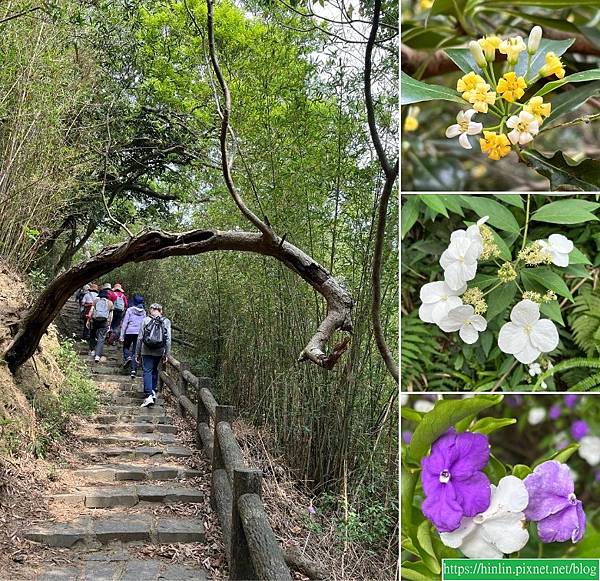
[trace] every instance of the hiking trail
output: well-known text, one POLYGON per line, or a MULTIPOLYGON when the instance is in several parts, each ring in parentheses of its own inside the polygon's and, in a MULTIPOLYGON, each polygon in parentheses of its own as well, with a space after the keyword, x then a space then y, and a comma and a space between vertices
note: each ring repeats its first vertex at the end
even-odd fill
MULTIPOLYGON (((132 379, 122 365, 119 346, 105 346, 105 361, 95 364, 86 344, 79 341, 76 345, 77 351, 90 370, 99 390, 99 408, 96 415, 82 422, 76 434, 81 446, 74 449, 63 468, 58 468, 49 506, 53 521, 35 523, 25 527, 25 538, 48 547, 47 566, 33 578, 40 580, 68 581, 109 580, 113 581, 192 580, 207 579, 207 570, 192 562, 188 564, 174 564, 164 559, 145 558, 143 553, 149 546, 176 543, 197 543, 205 540, 205 518, 208 508, 210 469, 207 462, 198 460, 198 454, 184 443, 174 418, 165 407, 164 397, 160 393, 155 406, 140 409, 144 394, 140 378, 132 379)), ((71 299, 63 309, 63 324, 73 333, 81 333, 77 304, 71 299)))

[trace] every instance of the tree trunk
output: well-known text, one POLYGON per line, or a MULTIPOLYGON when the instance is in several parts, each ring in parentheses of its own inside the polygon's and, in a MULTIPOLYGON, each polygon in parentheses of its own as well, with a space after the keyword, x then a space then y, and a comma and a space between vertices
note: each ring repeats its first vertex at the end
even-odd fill
POLYGON ((345 338, 333 348, 329 356, 325 352, 326 345, 336 330, 352 332, 351 312, 353 301, 347 290, 320 265, 304 252, 288 242, 274 243, 260 233, 237 231, 195 230, 183 233, 170 233, 159 231, 144 232, 119 245, 108 247, 95 256, 61 274, 51 281, 27 312, 17 332, 4 357, 13 373, 32 356, 41 338, 69 298, 78 289, 90 281, 98 278, 127 263, 144 261, 174 256, 193 255, 214 251, 233 251, 250 252, 273 257, 280 261, 302 278, 324 297, 327 303, 327 314, 299 357, 299 361, 309 360, 326 369, 332 368, 347 346, 350 337, 345 338))

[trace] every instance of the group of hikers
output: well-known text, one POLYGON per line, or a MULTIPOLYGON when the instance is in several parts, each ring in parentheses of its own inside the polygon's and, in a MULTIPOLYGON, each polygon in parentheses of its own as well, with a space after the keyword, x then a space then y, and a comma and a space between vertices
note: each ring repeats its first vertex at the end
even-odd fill
POLYGON ((157 396, 157 386, 160 361, 165 361, 171 350, 171 323, 163 314, 163 307, 157 303, 151 304, 147 314, 144 304, 144 296, 134 293, 130 302, 120 282, 113 285, 107 282, 100 287, 95 283, 86 284, 75 296, 79 306, 83 326, 82 339, 89 342, 90 354, 96 362, 104 361, 103 351, 105 343, 111 344, 122 343, 123 359, 123 367, 130 367, 131 378, 136 378, 138 366, 142 366, 143 372, 144 400, 140 407, 154 406, 157 396))

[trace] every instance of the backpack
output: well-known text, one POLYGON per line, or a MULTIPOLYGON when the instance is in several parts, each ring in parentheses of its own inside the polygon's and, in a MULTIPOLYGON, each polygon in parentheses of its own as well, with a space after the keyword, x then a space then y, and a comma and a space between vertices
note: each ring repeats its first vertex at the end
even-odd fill
POLYGON ((114 309, 119 311, 123 311, 125 307, 125 304, 123 294, 117 296, 115 301, 114 302, 114 309))
POLYGON ((109 316, 109 312, 108 299, 104 298, 99 298, 94 307, 92 318, 95 322, 106 322, 109 316))
POLYGON ((166 348, 166 329, 163 317, 155 317, 148 322, 144 328, 142 340, 147 347, 151 349, 166 348))

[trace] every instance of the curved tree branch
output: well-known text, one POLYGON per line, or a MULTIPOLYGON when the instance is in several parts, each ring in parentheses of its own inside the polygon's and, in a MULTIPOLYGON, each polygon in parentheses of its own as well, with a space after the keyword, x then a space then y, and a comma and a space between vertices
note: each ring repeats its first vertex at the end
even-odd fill
POLYGON ((260 233, 253 232, 206 230, 195 230, 182 233, 151 231, 140 234, 119 245, 107 247, 97 255, 61 274, 51 281, 27 312, 4 356, 12 373, 32 356, 41 338, 71 295, 85 284, 127 263, 151 260, 174 256, 195 255, 213 251, 234 251, 249 252, 274 257, 307 282, 326 299, 328 313, 300 355, 299 360, 308 360, 327 369, 331 369, 347 345, 348 337, 334 347, 328 356, 325 352, 326 346, 336 330, 352 332, 351 313, 353 302, 347 290, 319 264, 304 252, 288 242, 274 244, 260 233))
POLYGON ((373 261, 371 276, 372 290, 371 315, 376 344, 388 370, 398 384, 399 380, 399 367, 386 341, 381 322, 381 271, 383 260, 383 249, 385 238, 385 230, 389 200, 399 171, 399 159, 392 165, 388 159, 380 139, 375 118, 375 111, 371 87, 372 55, 377 36, 381 6, 381 0, 375 0, 373 20, 365 54, 364 90, 368 124, 372 140, 385 177, 385 183, 378 203, 377 226, 375 238, 373 261))

